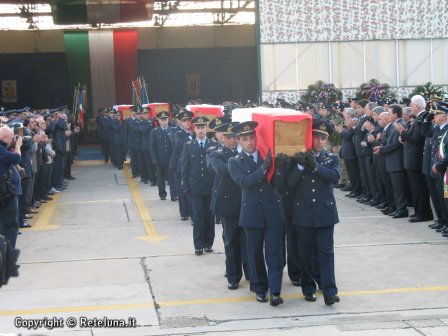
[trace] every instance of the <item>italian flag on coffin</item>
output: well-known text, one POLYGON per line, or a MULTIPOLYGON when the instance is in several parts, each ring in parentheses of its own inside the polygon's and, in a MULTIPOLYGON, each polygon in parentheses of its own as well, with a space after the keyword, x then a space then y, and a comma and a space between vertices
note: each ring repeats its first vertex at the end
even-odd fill
POLYGON ((151 20, 153 12, 154 0, 51 0, 51 7, 54 24, 82 24, 105 23, 110 23, 127 22, 151 20))

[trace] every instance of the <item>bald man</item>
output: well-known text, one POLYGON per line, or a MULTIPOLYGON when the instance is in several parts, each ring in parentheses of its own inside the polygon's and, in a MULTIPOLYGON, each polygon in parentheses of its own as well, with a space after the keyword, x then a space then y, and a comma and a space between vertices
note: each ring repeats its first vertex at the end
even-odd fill
POLYGON ((16 139, 13 131, 8 126, 0 127, 0 176, 4 177, 5 176, 9 177, 11 181, 14 185, 16 190, 16 195, 8 198, 0 202, 0 234, 4 236, 10 243, 12 247, 15 247, 19 226, 18 195, 22 194, 20 177, 14 165, 21 163, 21 155, 20 148, 22 144, 22 139, 20 138, 16 139), (15 145, 13 149, 9 149, 14 143, 15 140, 15 145))

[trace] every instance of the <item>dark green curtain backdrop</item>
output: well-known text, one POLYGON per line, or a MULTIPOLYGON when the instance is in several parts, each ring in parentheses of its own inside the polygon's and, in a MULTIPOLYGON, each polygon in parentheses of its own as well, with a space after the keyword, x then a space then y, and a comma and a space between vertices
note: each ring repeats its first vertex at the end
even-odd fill
POLYGON ((74 88, 79 83, 87 85, 88 103, 85 119, 87 124, 88 119, 92 117, 92 92, 90 67, 89 41, 87 32, 64 32, 64 40, 69 78, 70 96, 70 109, 72 109, 74 88))

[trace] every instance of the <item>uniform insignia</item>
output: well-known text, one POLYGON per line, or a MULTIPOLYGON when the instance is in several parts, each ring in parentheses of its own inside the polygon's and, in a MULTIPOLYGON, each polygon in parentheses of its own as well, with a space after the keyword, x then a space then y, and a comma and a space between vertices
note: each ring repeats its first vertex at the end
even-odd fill
POLYGON ((220 125, 222 123, 221 120, 220 121, 219 119, 215 121, 216 126, 217 125, 220 125))
POLYGON ((246 125, 245 127, 244 125, 243 131, 247 131, 251 129, 250 125, 246 125))
POLYGON ((326 125, 324 124, 322 124, 319 126, 320 130, 326 131, 326 125))

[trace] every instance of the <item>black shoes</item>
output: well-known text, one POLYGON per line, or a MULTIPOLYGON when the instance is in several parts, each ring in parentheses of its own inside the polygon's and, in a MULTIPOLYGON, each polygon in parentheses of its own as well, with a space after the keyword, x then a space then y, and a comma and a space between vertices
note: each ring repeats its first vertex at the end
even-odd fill
POLYGON ((413 222, 423 222, 433 220, 433 217, 431 216, 420 216, 418 215, 413 218, 409 219, 409 222, 415 223, 413 222))
POLYGON ((201 249, 195 249, 195 255, 199 256, 203 254, 203 250, 201 249))
POLYGON ((340 298, 336 295, 329 297, 325 299, 325 304, 328 305, 333 305, 335 303, 340 302, 340 298))
POLYGON ((408 213, 407 211, 405 212, 396 212, 394 216, 391 217, 395 219, 408 217, 408 213))
POLYGON ((166 196, 162 196, 161 198, 160 196, 160 200, 166 200, 166 196))
POLYGON ((376 206, 374 207, 377 209, 382 210, 387 208, 387 205, 383 203, 381 203, 376 206))
POLYGON ((381 210, 384 215, 386 215, 396 212, 396 210, 397 209, 393 208, 388 207, 388 208, 383 209, 385 210, 381 210))
POLYGON ((316 300, 316 298, 315 293, 313 293, 309 295, 304 295, 305 300, 309 302, 315 302, 316 300))
POLYGON ((293 285, 294 286, 298 287, 301 286, 301 280, 299 279, 297 280, 293 280, 291 281, 293 285))
POLYGON ((346 186, 342 188, 341 187, 341 191, 351 191, 352 187, 351 189, 351 186, 348 185, 346 186))
POLYGON ((171 201, 176 202, 174 201, 178 201, 178 198, 177 197, 173 197, 172 196, 171 201))
POLYGON ((213 251, 213 248, 211 247, 205 247, 204 251, 205 249, 205 252, 210 253, 214 252, 213 251))
POLYGON ((441 233, 439 232, 444 233, 445 233, 445 232, 448 228, 448 226, 442 226, 441 228, 435 229, 437 230, 435 231, 441 233))
POLYGON ((228 283, 228 286, 227 286, 229 290, 235 290, 239 287, 239 283, 235 282, 233 283, 228 283))
POLYGON ((184 216, 182 217, 181 218, 182 221, 187 221, 188 220, 188 216, 184 216))
POLYGON ((256 300, 261 303, 267 302, 268 298, 267 300, 266 293, 260 293, 262 294, 257 294, 256 296, 256 300))
POLYGON ((30 228, 33 226, 25 222, 20 224, 20 228, 30 228))
POLYGON ((273 306, 277 306, 284 303, 282 302, 284 302, 282 297, 278 294, 271 294, 270 297, 270 305, 273 306))

